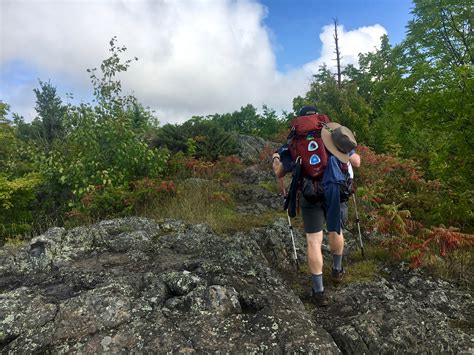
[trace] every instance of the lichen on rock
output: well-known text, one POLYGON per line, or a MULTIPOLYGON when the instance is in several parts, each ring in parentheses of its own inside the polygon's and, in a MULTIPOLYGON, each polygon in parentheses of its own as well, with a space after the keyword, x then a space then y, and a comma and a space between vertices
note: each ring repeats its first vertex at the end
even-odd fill
MULTIPOLYGON (((285 219, 279 219, 269 226, 229 235, 218 235, 205 225, 187 225, 182 222, 170 220, 159 222, 148 219, 135 217, 103 221, 94 225, 67 230, 55 228, 32 240, 28 246, 0 249, 0 348, 2 352, 16 354, 46 352, 50 353, 195 352, 245 353, 250 352, 295 353, 388 353, 467 352, 474 347, 472 334, 473 314, 472 296, 448 283, 405 268, 391 269, 369 281, 346 283, 336 289, 329 286, 330 305, 325 309, 316 309, 308 303, 309 277, 303 272, 296 273, 291 257, 292 247, 285 219)), ((301 264, 306 260, 304 235, 295 230, 295 240, 301 264)))

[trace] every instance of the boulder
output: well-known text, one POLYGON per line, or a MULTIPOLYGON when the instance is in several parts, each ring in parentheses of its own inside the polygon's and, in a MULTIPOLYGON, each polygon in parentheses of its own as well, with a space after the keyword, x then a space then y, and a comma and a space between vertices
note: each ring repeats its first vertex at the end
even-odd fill
POLYGON ((259 163, 262 158, 267 160, 270 164, 271 160, 271 156, 272 152, 276 150, 280 145, 276 143, 267 141, 260 137, 251 136, 243 135, 238 135, 238 142, 239 150, 238 154, 244 163, 259 163))

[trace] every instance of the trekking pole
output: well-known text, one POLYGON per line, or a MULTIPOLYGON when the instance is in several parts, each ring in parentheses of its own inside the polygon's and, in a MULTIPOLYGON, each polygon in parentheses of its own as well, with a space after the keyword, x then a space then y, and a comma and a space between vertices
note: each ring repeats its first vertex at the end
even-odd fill
POLYGON ((362 257, 365 258, 364 253, 364 248, 362 240, 360 224, 359 216, 357 208, 356 197, 355 199, 355 194, 352 194, 354 205, 355 209, 357 226, 358 228, 359 240, 361 251, 362 257))
POLYGON ((299 271, 299 265, 297 255, 297 250, 295 244, 294 236, 293 232, 293 228, 289 214, 287 212, 288 224, 289 222, 289 227, 291 238, 293 250, 294 256, 293 256, 295 261, 296 271, 299 271))

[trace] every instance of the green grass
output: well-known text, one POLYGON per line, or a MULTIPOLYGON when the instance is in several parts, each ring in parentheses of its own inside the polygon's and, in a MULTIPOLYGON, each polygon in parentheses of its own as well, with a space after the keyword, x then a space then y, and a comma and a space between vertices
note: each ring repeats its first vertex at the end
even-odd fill
MULTIPOLYGON (((455 282, 472 293, 474 293, 474 248, 460 249, 451 252, 445 257, 433 254, 428 254, 424 256, 422 269, 434 276, 451 282, 455 282)), ((350 269, 352 269, 354 264, 358 270, 356 272, 362 277, 370 272, 371 265, 364 265, 364 261, 373 261, 376 265, 390 265, 403 261, 410 264, 409 258, 401 259, 390 253, 388 249, 378 244, 366 244, 364 248, 365 259, 363 258, 359 249, 349 256, 350 269)))
POLYGON ((161 201, 156 201, 153 206, 147 206, 147 210, 140 214, 157 219, 172 218, 181 220, 187 223, 203 223, 207 224, 214 230, 219 233, 227 233, 250 230, 252 228, 263 226, 273 221, 276 217, 274 212, 271 212, 258 215, 243 215, 235 212, 235 203, 232 198, 230 192, 225 191, 221 185, 211 181, 202 181, 195 184, 182 184, 178 185, 176 195, 161 201))
POLYGON ((424 268, 430 273, 435 276, 450 281, 454 282, 467 289, 472 294, 474 294, 474 248, 470 248, 468 249, 459 249, 451 252, 445 257, 441 257, 437 255, 431 255, 425 258, 424 268))
POLYGON ((28 244, 28 241, 26 240, 22 237, 16 236, 18 237, 9 237, 5 238, 3 246, 9 246, 13 247, 22 246, 28 244))
POLYGON ((355 263, 360 262, 366 260, 374 260, 382 263, 393 262, 395 257, 392 257, 387 249, 377 244, 370 244, 366 243, 364 246, 364 258, 359 247, 358 246, 357 250, 350 254, 349 257, 350 261, 355 263))
MULTIPOLYGON (((343 283, 364 282, 370 282, 376 280, 378 276, 382 274, 382 265, 393 262, 394 258, 391 258, 387 250, 376 244, 366 244, 364 247, 364 256, 363 258, 359 248, 353 252, 346 258, 344 262, 346 266, 346 272, 343 283)), ((325 263, 325 273, 327 278, 327 282, 332 282, 329 280, 331 271, 331 263, 325 263)))
POLYGON ((280 193, 280 187, 278 181, 260 181, 258 185, 266 190, 276 194, 280 193))
POLYGON ((355 262, 350 264, 345 275, 344 282, 350 283, 355 282, 370 282, 375 280, 380 273, 378 264, 373 260, 366 260, 362 261, 355 262))

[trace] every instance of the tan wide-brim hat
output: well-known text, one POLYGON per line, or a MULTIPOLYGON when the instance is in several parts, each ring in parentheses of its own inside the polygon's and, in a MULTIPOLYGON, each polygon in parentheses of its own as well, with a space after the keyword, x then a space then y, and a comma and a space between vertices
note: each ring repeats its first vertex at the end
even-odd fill
POLYGON ((324 144, 327 150, 343 163, 347 163, 349 160, 349 153, 358 145, 352 132, 346 127, 334 122, 331 122, 324 125, 321 131, 321 136, 324 144))

